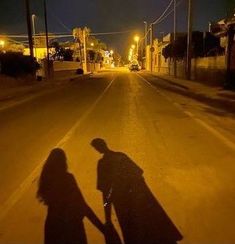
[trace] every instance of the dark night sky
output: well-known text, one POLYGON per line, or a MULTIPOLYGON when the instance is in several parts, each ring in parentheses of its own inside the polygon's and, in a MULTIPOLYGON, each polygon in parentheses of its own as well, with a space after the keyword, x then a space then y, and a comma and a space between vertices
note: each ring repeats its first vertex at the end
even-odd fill
MULTIPOLYGON (((50 32, 68 32, 67 28, 71 29, 74 27, 87 25, 94 32, 119 31, 132 30, 132 32, 113 36, 100 36, 99 38, 108 43, 110 48, 118 49, 122 53, 131 42, 134 33, 143 31, 144 26, 143 21, 146 20, 149 22, 153 20, 161 14, 168 4, 170 0, 121 0, 117 1, 107 0, 47 0, 48 6, 49 28, 50 32), (66 26, 65 28, 62 23, 66 26)), ((11 34, 20 33, 26 33, 26 26, 24 14, 24 0, 0 0, 0 33, 7 33, 11 34)), ((220 19, 226 16, 226 1, 222 0, 194 0, 194 30, 205 30, 208 26, 208 22, 220 19)), ((34 13, 39 17, 37 21, 37 27, 38 31, 43 31, 43 21, 42 0, 31 0, 32 13, 34 13)), ((182 4, 178 8, 178 29, 181 31, 186 31, 186 8, 187 10, 186 0, 182 0, 182 4)), ((155 36, 161 32, 167 33, 173 30, 173 17, 171 16, 161 24, 155 27, 155 36)), ((230 2, 235 0, 226 0, 230 2)))

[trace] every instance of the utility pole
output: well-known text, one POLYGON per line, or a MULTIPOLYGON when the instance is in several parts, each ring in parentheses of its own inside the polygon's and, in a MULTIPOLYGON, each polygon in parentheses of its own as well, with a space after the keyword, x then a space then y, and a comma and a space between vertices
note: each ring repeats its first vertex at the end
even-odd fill
POLYGON ((47 57, 47 73, 49 77, 50 75, 50 64, 49 49, 49 43, 48 32, 48 28, 47 13, 47 9, 46 0, 43 0, 44 6, 44 15, 45 29, 46 41, 47 57))
POLYGON ((36 16, 34 13, 32 16, 32 20, 33 34, 33 39, 34 51, 34 55, 37 59, 36 41, 36 33, 35 20, 36 16))
POLYGON ((29 49, 30 51, 30 55, 33 59, 34 55, 33 50, 33 45, 32 30, 31 20, 30 7, 29 0, 25 0, 26 14, 27 25, 28 35, 29 49))
POLYGON ((145 27, 144 31, 145 41, 145 49, 147 47, 148 43, 148 34, 147 36, 148 28, 148 24, 145 20, 144 22, 145 27))
POLYGON ((174 77, 177 77, 177 65, 176 58, 175 54, 176 54, 175 46, 176 40, 177 24, 177 16, 176 9, 177 5, 176 7, 177 2, 176 1, 178 0, 174 0, 174 61, 173 59, 174 63, 174 77))
POLYGON ((148 41, 148 25, 147 21, 144 21, 144 44, 141 45, 143 45, 142 54, 142 65, 144 68, 145 70, 146 68, 146 56, 148 41))
POLYGON ((87 30, 88 29, 84 28, 83 33, 83 45, 84 49, 83 47, 84 51, 84 65, 83 70, 84 68, 84 73, 87 73, 87 49, 86 44, 87 30))
POLYGON ((151 24, 150 27, 150 70, 152 73, 153 69, 153 49, 152 51, 153 47, 153 24, 151 24))
POLYGON ((188 28, 187 45, 187 79, 190 80, 191 78, 191 67, 192 51, 192 8, 193 10, 192 5, 192 1, 194 0, 188 0, 188 28))

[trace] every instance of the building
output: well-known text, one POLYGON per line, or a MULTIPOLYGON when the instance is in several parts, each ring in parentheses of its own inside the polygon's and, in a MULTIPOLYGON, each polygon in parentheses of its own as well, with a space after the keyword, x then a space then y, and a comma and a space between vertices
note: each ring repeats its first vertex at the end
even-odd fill
POLYGON ((212 25, 212 33, 217 36, 221 38, 220 39, 221 46, 225 47, 226 51, 226 81, 225 86, 231 87, 229 86, 235 87, 235 15, 231 17, 226 19, 224 19, 212 25))

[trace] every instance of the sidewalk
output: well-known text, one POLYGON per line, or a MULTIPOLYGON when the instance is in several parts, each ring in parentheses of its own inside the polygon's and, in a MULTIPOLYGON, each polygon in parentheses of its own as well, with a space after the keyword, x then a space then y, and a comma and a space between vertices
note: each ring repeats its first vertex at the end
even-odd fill
POLYGON ((78 75, 69 72, 67 76, 59 77, 46 81, 36 81, 29 85, 24 85, 12 87, 1 87, 0 85, 0 111, 13 106, 16 104, 23 102, 43 93, 52 91, 52 90, 68 83, 71 81, 76 80, 81 80, 85 79, 90 76, 90 74, 78 75))
POLYGON ((217 103, 221 103, 222 105, 231 106, 231 108, 235 110, 235 91, 225 90, 221 87, 215 86, 210 86, 205 84, 204 85, 202 81, 192 81, 183 79, 175 78, 171 76, 157 73, 158 72, 152 72, 144 71, 144 73, 149 74, 167 82, 169 84, 186 92, 191 94, 193 97, 196 96, 200 97, 201 99, 205 99, 213 101, 217 103))

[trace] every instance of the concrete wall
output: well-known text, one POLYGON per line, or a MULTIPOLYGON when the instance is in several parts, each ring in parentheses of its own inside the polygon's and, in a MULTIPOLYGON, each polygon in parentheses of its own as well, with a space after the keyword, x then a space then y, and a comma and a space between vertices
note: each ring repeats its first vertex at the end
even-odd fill
POLYGON ((193 60, 192 65, 193 74, 193 79, 198 80, 202 80, 206 82, 213 82, 213 84, 222 84, 225 82, 226 76, 226 61, 225 56, 216 56, 218 57, 213 57, 201 58, 193 60))
POLYGON ((150 52, 150 47, 149 44, 146 48, 146 58, 145 62, 146 70, 150 71, 151 70, 150 57, 151 53, 150 52))
POLYGON ((89 63, 88 62, 87 67, 88 72, 93 72, 91 73, 96 72, 97 72, 101 70, 101 67, 100 63, 89 63))
MULTIPOLYGON (((220 85, 224 83, 226 76, 226 61, 225 56, 218 56, 214 57, 209 57, 193 59, 192 62, 192 79, 202 81, 209 84, 220 85)), ((186 63, 183 59, 183 61, 178 61, 177 64, 177 77, 182 78, 186 78, 185 75, 186 67, 186 63)), ((173 76, 173 64, 171 61, 170 65, 169 74, 173 76)))
POLYGON ((80 63, 79 62, 67 61, 54 61, 53 65, 54 69, 54 71, 60 71, 73 70, 77 70, 77 69, 82 67, 80 63))
MULTIPOLYGON (((54 69, 55 72, 62 71, 74 71, 78 69, 78 68, 82 68, 82 66, 79 62, 67 61, 54 61, 53 65, 54 69)), ((100 70, 101 69, 101 65, 98 63, 87 63, 87 71, 90 72, 96 72, 100 70)))
POLYGON ((155 52, 153 55, 153 71, 156 72, 163 74, 169 74, 169 64, 170 60, 166 60, 162 55, 161 53, 156 54, 155 52))

